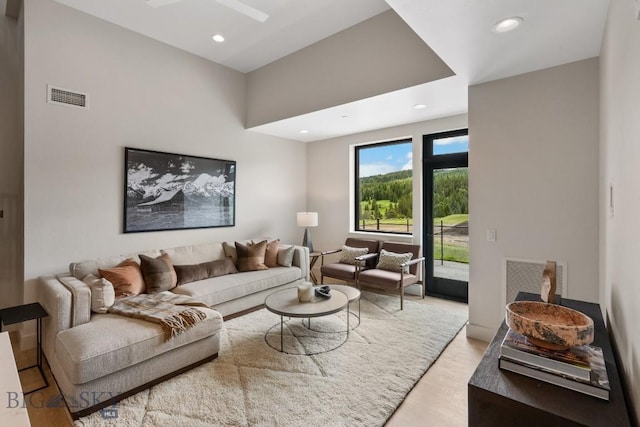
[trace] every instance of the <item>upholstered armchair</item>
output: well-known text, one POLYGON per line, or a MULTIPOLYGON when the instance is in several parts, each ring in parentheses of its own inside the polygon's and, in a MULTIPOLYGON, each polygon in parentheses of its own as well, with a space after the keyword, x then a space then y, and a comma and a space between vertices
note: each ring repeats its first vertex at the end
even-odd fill
POLYGON ((356 270, 356 283, 358 288, 367 287, 382 290, 387 290, 398 291, 400 295, 400 309, 403 310, 404 294, 404 290, 406 286, 421 283, 422 287, 421 294, 424 299, 425 289, 423 281, 419 279, 424 273, 424 266, 425 258, 420 256, 420 245, 411 244, 396 242, 383 242, 379 254, 377 264, 375 268, 366 268, 365 261, 365 257, 361 257, 363 268, 356 270))
POLYGON ((359 267, 362 270, 375 267, 377 258, 379 244, 379 240, 352 238, 347 238, 343 247, 339 249, 326 251, 321 253, 321 278, 320 283, 324 283, 324 277, 334 278, 355 285, 356 279, 356 271, 359 267), (340 257, 338 262, 324 262, 326 256, 339 253, 340 257), (357 256, 369 255, 368 259, 362 266, 358 266, 357 256), (347 249, 352 248, 361 249, 360 251, 347 249))

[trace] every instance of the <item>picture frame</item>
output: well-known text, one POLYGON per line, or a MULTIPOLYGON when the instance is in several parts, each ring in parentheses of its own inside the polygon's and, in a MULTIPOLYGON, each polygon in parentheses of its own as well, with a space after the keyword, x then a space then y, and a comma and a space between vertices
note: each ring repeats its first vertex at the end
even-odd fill
POLYGON ((126 233, 235 226, 235 197, 236 165, 235 161, 125 147, 125 163, 123 226, 123 232, 126 233))

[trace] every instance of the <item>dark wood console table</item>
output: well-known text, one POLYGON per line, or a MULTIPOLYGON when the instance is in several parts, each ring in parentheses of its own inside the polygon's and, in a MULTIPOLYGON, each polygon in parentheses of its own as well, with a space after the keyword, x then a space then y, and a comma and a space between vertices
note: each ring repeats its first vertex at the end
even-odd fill
MULTIPOLYGON (((595 327, 594 345, 602 347, 611 388, 610 401, 606 401, 518 374, 498 369, 500 345, 508 329, 504 320, 491 342, 468 384, 468 426, 546 426, 612 426, 623 427, 631 425, 618 371, 600 309, 598 304, 582 302, 562 298, 561 305, 581 311, 593 319, 595 327)), ((520 292, 515 300, 540 300, 539 295, 520 292)))

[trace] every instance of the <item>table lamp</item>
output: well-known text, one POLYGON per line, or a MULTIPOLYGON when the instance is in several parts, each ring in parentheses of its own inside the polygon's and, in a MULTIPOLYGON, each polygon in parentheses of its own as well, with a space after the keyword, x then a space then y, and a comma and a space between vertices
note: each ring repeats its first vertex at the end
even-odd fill
POLYGON ((313 252, 313 246, 311 238, 311 234, 309 228, 318 226, 318 212, 297 212, 297 227, 305 227, 305 231, 302 245, 307 247, 310 253, 313 252))

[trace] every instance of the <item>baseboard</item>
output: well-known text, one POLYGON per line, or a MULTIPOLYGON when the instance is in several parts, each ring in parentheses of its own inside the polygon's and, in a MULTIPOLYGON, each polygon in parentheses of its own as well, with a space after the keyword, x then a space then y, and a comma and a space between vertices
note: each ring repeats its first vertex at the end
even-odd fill
POLYGON ((466 337, 476 339, 486 342, 491 342, 497 330, 480 325, 469 323, 468 322, 466 330, 466 337))

